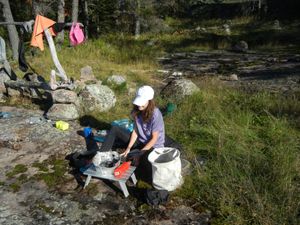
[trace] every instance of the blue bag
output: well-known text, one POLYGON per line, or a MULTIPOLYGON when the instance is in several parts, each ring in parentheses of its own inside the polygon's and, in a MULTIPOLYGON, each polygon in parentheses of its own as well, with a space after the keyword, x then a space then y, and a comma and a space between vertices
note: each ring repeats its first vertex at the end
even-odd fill
POLYGON ((134 125, 133 122, 132 122, 128 119, 119 119, 121 120, 116 120, 111 123, 112 126, 118 126, 125 129, 126 130, 131 133, 133 130, 134 125))

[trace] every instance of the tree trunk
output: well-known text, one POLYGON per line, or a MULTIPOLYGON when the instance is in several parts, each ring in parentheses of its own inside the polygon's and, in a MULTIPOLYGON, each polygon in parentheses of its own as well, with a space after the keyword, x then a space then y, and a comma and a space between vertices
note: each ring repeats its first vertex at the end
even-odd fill
MULTIPOLYGON (((58 0, 58 9, 57 13, 58 15, 57 19, 58 23, 64 23, 65 21, 65 17, 64 13, 65 13, 64 7, 65 5, 65 1, 63 0, 58 0)), ((63 44, 64 40, 64 30, 63 30, 57 34, 56 40, 58 45, 61 46, 63 44)))
POLYGON ((39 15, 37 14, 42 15, 43 15, 42 10, 41 6, 40 8, 40 2, 39 4, 38 0, 32 0, 32 8, 34 16, 39 15))
POLYGON ((85 27, 84 26, 85 33, 85 37, 87 40, 89 35, 88 33, 89 21, 88 6, 88 1, 86 0, 84 0, 84 13, 85 19, 84 23, 85 27))
POLYGON ((78 14, 79 0, 73 0, 72 5, 72 22, 76 22, 75 23, 78 21, 78 14))
MULTIPOLYGON (((13 54, 13 59, 16 60, 18 59, 18 48, 19 40, 18 33, 16 29, 15 25, 7 25, 8 32, 13 54)), ((11 22, 13 23, 14 21, 9 3, 9 0, 0 0, 0 4, 1 2, 3 5, 3 15, 6 21, 7 22, 11 22)))
POLYGON ((139 16, 136 17, 135 26, 135 39, 138 39, 140 36, 140 21, 139 16))
POLYGON ((140 11, 141 5, 140 0, 136 0, 136 5, 135 20, 135 39, 138 39, 140 35, 140 11))
POLYGON ((119 0, 118 3, 118 7, 120 11, 121 12, 125 11, 125 0, 119 0))

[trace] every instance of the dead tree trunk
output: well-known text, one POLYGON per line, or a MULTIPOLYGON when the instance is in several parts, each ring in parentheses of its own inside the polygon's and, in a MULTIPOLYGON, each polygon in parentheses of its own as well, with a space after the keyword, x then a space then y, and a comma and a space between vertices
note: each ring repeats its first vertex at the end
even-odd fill
POLYGON ((140 36, 140 26, 141 28, 140 19, 140 12, 141 4, 140 0, 136 0, 135 21, 135 39, 138 39, 140 36))
MULTIPOLYGON (((15 26, 16 25, 7 25, 8 32, 9 34, 9 38, 12 49, 13 55, 13 59, 16 60, 18 59, 18 50, 19 38, 17 30, 15 26)), ((6 21, 6 22, 10 22, 13 23, 14 21, 11 10, 9 2, 9 0, 0 0, 0 4, 1 2, 3 6, 3 15, 6 21)))
POLYGON ((84 18, 85 16, 84 25, 85 25, 84 28, 85 33, 85 37, 87 40, 89 35, 88 31, 89 23, 89 18, 88 5, 88 1, 86 0, 84 0, 83 5, 84 3, 84 18))
POLYGON ((65 71, 61 65, 58 59, 54 43, 52 36, 48 28, 44 32, 48 42, 52 58, 55 65, 58 71, 57 75, 58 74, 64 81, 67 81, 68 79, 65 71))
POLYGON ((36 0, 32 0, 32 9, 34 16, 34 17, 39 14, 39 15, 43 15, 43 11, 41 6, 39 2, 36 0))
MULTIPOLYGON (((58 15, 57 19, 58 23, 64 23, 65 21, 65 14, 64 16, 65 12, 64 8, 65 6, 65 1, 63 0, 58 0, 58 9, 57 13, 58 15)), ((61 46, 63 44, 64 40, 64 30, 63 30, 57 34, 56 40, 58 45, 61 46)))
POLYGON ((75 22, 75 24, 78 20, 78 14, 79 0, 73 0, 72 3, 72 22, 75 22))

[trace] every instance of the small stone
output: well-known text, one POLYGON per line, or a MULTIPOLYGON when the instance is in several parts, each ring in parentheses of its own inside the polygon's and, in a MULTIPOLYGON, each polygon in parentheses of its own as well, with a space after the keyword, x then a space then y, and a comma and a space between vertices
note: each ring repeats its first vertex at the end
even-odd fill
POLYGON ((0 103, 2 103, 6 102, 7 98, 6 97, 3 93, 0 92, 0 103))
POLYGON ((280 30, 283 28, 281 28, 279 20, 274 20, 273 25, 273 29, 276 30, 280 30))
POLYGON ((85 81, 92 80, 96 80, 95 75, 94 77, 93 71, 91 66, 86 66, 82 68, 81 69, 81 73, 80 80, 85 81))
POLYGON ((225 31, 226 34, 229 35, 231 34, 230 26, 228 24, 224 24, 223 27, 225 31))
POLYGON ((182 170, 181 173, 182 171, 182 176, 190 175, 192 171, 191 164, 188 160, 184 159, 181 159, 182 170))
POLYGON ((123 85, 121 84, 126 83, 126 79, 121 75, 113 75, 111 76, 107 79, 108 84, 109 83, 110 83, 118 85, 123 85))
POLYGON ((21 149, 23 147, 18 143, 13 143, 12 145, 12 149, 14 150, 18 150, 17 151, 21 149))
POLYGON ((229 80, 234 81, 238 81, 239 80, 237 75, 236 74, 232 74, 229 76, 229 80))
POLYGON ((179 77, 183 75, 183 73, 178 71, 176 71, 172 73, 172 76, 177 77, 179 77))
POLYGON ((148 46, 152 46, 156 43, 152 40, 151 40, 146 43, 148 46))
POLYGON ((167 70, 157 70, 158 73, 168 74, 170 72, 167 70))
POLYGON ((232 49, 234 51, 238 52, 242 52, 244 53, 248 51, 249 47, 247 42, 245 41, 240 41, 234 45, 232 49))

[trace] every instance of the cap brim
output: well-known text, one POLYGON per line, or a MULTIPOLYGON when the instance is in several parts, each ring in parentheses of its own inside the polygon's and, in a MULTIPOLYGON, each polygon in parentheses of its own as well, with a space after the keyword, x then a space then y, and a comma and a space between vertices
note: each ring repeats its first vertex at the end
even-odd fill
POLYGON ((139 96, 134 99, 133 104, 139 106, 144 106, 147 102, 149 100, 146 100, 143 98, 139 96))

